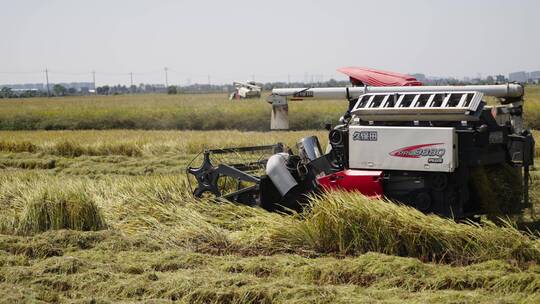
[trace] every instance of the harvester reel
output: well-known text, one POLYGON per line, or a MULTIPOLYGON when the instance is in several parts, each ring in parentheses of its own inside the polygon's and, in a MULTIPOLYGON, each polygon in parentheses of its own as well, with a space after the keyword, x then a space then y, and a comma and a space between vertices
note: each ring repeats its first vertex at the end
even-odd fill
POLYGON ((201 167, 197 168, 193 168, 189 167, 187 172, 194 175, 197 181, 197 188, 193 191, 193 195, 197 197, 201 197, 206 192, 210 192, 216 196, 221 196, 221 192, 218 187, 218 181, 220 174, 214 170, 210 160, 210 153, 205 151, 204 155, 204 159, 201 167))
POLYGON ((258 192, 261 180, 256 173, 265 167, 267 159, 260 157, 256 160, 243 163, 213 165, 211 159, 212 155, 219 154, 235 154, 237 158, 240 153, 271 153, 273 154, 283 152, 284 148, 283 144, 278 143, 274 145, 242 147, 206 150, 204 152, 203 162, 200 167, 194 168, 188 166, 187 173, 194 175, 197 182, 193 195, 200 198, 207 192, 211 193, 218 198, 222 198, 250 205, 257 204, 259 200, 258 196, 258 192), (220 179, 226 183, 231 180, 236 182, 236 188, 231 192, 227 184, 220 182, 220 179), (225 188, 221 187, 225 185, 225 188))

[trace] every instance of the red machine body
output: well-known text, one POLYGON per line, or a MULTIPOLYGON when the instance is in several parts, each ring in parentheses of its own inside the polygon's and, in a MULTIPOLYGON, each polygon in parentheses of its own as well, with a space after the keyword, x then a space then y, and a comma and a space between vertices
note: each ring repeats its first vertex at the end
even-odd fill
POLYGON ((323 188, 328 190, 339 189, 347 191, 356 191, 370 197, 377 198, 383 195, 382 179, 383 175, 383 171, 361 170, 353 170, 347 169, 342 171, 341 171, 318 178, 318 182, 323 188))
POLYGON ((415 78, 409 75, 372 69, 365 68, 359 67, 346 67, 336 70, 349 76, 350 80, 353 85, 388 86, 422 86, 423 84, 415 78))

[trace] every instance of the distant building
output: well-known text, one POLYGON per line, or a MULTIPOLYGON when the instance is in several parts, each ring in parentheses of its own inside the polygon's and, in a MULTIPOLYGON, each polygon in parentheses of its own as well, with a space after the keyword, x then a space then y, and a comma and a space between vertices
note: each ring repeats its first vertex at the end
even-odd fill
POLYGON ((418 73, 414 73, 416 74, 411 74, 411 76, 412 76, 417 79, 417 80, 421 82, 425 82, 427 79, 425 75, 426 74, 418 73))
POLYGON ((505 76, 503 75, 496 75, 495 78, 496 83, 503 83, 507 82, 507 80, 505 76))
POLYGON ((15 88, 11 90, 14 92, 23 92, 28 91, 37 92, 40 90, 36 89, 25 89, 15 88))
POLYGON ((0 84, 0 88, 7 87, 13 89, 11 90, 24 91, 26 90, 31 91, 37 91, 41 90, 46 89, 44 84, 40 83, 31 83, 27 84, 0 84))
MULTIPOLYGON (((45 84, 41 83, 28 83, 26 84, 0 84, 0 88, 4 87, 8 87, 14 90, 22 91, 26 90, 33 91, 46 91, 47 89, 45 84)), ((48 88, 52 88, 56 84, 61 85, 67 89, 73 88, 78 92, 87 92, 89 88, 93 88, 93 83, 87 82, 72 82, 74 83, 50 83, 48 88)))
POLYGON ((509 76, 509 81, 512 82, 526 83, 528 81, 529 77, 528 73, 524 71, 520 71, 518 72, 510 73, 509 76))
MULTIPOLYGON (((57 84, 61 85, 67 89, 73 88, 74 89, 79 92, 89 91, 87 89, 93 87, 93 83, 89 82, 73 82, 71 83, 59 83, 57 84)), ((56 84, 50 84, 51 88, 52 87, 56 84)))
POLYGON ((540 71, 534 71, 530 73, 530 79, 537 82, 540 81, 540 71))

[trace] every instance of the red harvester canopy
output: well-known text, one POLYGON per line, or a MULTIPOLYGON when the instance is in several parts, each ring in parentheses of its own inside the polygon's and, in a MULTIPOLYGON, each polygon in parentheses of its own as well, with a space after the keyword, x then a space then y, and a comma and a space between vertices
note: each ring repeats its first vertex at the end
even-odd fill
POLYGON ((414 77, 408 75, 372 69, 357 67, 345 67, 336 70, 349 76, 352 84, 356 86, 368 85, 373 86, 419 86, 424 85, 414 77))

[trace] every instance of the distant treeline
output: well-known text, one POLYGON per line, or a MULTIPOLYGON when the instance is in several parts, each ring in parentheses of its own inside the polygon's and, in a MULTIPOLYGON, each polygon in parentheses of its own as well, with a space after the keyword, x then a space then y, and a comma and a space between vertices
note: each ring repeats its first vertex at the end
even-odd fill
MULTIPOLYGON (((54 97, 65 96, 105 95, 142 94, 151 94, 155 93, 172 94, 215 93, 220 93, 231 92, 236 88, 231 84, 218 85, 216 84, 195 84, 182 86, 172 85, 167 87, 163 85, 149 84, 142 84, 129 86, 123 85, 105 85, 97 87, 95 90, 87 88, 82 89, 70 88, 60 84, 53 85, 48 89, 32 89, 27 90, 15 89, 5 86, 0 89, 0 98, 20 98, 39 97, 56 96, 54 97)), ((303 82, 276 82, 260 83, 264 90, 269 91, 276 87, 327 87, 346 86, 351 84, 347 81, 338 81, 332 79, 322 82, 307 83, 303 82)))

